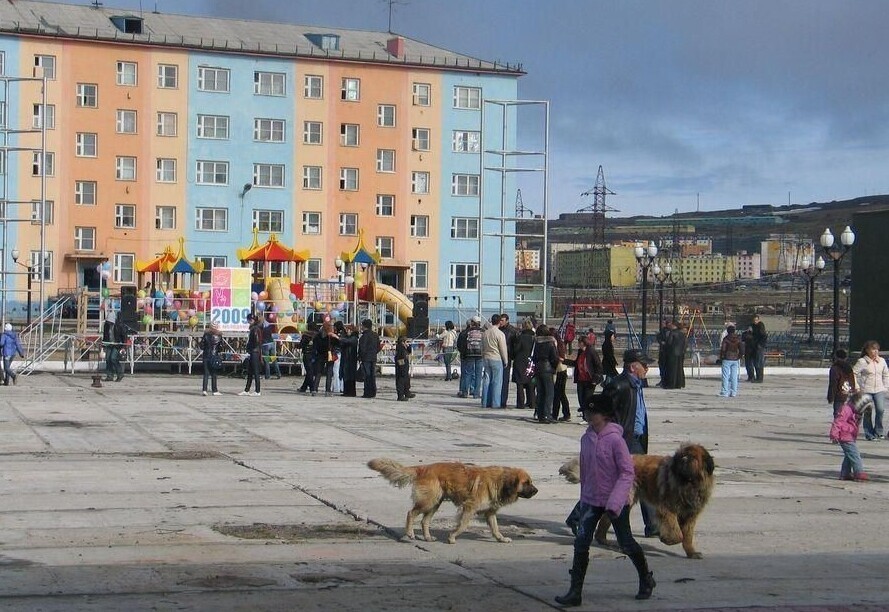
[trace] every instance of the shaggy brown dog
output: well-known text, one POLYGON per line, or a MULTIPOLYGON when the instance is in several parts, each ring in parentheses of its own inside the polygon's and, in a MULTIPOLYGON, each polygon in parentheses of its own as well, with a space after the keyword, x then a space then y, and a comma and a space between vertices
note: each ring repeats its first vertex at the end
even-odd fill
MULTIPOLYGON (((710 498, 715 482, 713 475, 715 465, 712 457, 703 446, 696 444, 683 444, 672 456, 646 455, 632 455, 635 469, 635 486, 629 501, 632 506, 638 497, 650 504, 656 509, 661 542, 673 545, 681 542, 687 557, 697 559, 702 558, 702 554, 696 551, 694 545, 694 533, 697 520, 710 498)), ((559 472, 570 482, 579 483, 579 459, 573 459, 561 466, 559 472)), ((606 542, 606 535, 610 522, 604 514, 595 533, 595 540, 602 545, 606 542)))
POLYGON ((515 468, 494 466, 484 467, 454 462, 412 466, 404 466, 390 459, 378 458, 368 462, 368 468, 379 472, 391 483, 400 488, 412 483, 412 499, 414 504, 407 514, 405 532, 407 538, 414 539, 413 521, 418 515, 423 514, 421 524, 425 541, 435 541, 428 528, 433 516, 444 501, 452 501, 460 510, 457 527, 448 537, 448 542, 454 544, 457 536, 465 531, 474 514, 482 513, 485 517, 493 535, 499 542, 508 543, 512 541, 500 533, 496 514, 501 507, 515 502, 519 497, 531 498, 538 492, 526 470, 515 468))

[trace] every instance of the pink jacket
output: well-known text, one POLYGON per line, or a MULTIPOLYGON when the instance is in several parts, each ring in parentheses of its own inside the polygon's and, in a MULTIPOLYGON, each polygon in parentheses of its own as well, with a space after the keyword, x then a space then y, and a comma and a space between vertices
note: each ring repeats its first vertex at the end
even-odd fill
POLYGON ((847 402, 843 404, 839 412, 835 418, 831 427, 829 436, 832 442, 856 442, 862 415, 856 414, 851 404, 847 402))
POLYGON ((630 493, 634 480, 634 466, 627 446, 624 440, 622 427, 615 423, 609 423, 598 433, 590 426, 581 439, 580 462, 581 490, 581 501, 595 507, 604 507, 608 511, 619 514, 628 503, 630 493))

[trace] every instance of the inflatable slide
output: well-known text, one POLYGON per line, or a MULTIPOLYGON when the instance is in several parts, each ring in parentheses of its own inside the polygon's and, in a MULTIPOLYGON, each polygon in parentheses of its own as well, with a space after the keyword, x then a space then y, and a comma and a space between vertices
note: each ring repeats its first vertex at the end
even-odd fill
POLYGON ((278 333, 297 333, 297 328, 296 324, 292 322, 289 316, 285 316, 280 313, 284 313, 293 311, 293 303, 289 300, 290 292, 290 282, 288 278, 278 277, 266 279, 266 285, 268 293, 268 301, 277 306, 278 318, 278 333))
POLYGON ((374 301, 383 303, 393 310, 401 323, 398 325, 397 334, 405 333, 407 328, 407 320, 413 316, 413 303, 402 293, 393 287, 389 285, 381 283, 374 283, 374 301))

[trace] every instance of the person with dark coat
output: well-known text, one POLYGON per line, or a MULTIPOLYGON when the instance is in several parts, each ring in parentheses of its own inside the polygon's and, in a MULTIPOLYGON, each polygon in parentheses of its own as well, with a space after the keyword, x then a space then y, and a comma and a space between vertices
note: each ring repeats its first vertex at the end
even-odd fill
POLYGON ((753 341, 753 336, 752 327, 748 327, 741 335, 741 340, 744 345, 744 363, 748 382, 753 382, 755 379, 755 368, 754 364, 755 356, 755 347, 753 341))
POLYGON ((665 365, 667 373, 667 377, 662 380, 664 389, 681 389, 685 387, 684 361, 686 349, 686 337, 684 329, 674 321, 668 324, 668 329, 666 339, 666 349, 667 353, 666 358, 665 365))
POLYGON ((752 329, 752 342, 754 346, 754 361, 755 375, 754 382, 762 384, 764 375, 765 355, 768 337, 764 324, 758 315, 754 315, 752 329))
POLYGON ((857 390, 856 382, 852 367, 848 360, 848 355, 846 351, 838 348, 835 354, 833 363, 829 371, 829 384, 827 394, 827 401, 832 404, 834 419, 838 415, 840 410, 851 394, 857 390))
POLYGON ((105 370, 106 372, 105 381, 113 381, 119 361, 120 348, 115 345, 113 331, 116 320, 116 312, 108 312, 103 325, 102 344, 105 354, 105 370))
POLYGON ((535 380, 528 370, 529 361, 532 356, 532 350, 535 345, 535 336, 533 323, 527 319, 522 324, 522 330, 514 336, 510 351, 512 355, 512 379, 517 388, 516 402, 515 407, 519 409, 526 408, 536 408, 535 380))
POLYGON ((396 344, 395 357, 395 378, 397 397, 397 401, 407 401, 415 395, 410 392, 410 356, 412 351, 410 346, 407 341, 407 337, 402 335, 398 337, 396 344))
POLYGON ((376 368, 377 356, 380 350, 380 339, 378 334, 372 330, 373 325, 371 319, 366 319, 362 321, 362 332, 358 344, 358 359, 361 365, 363 382, 363 398, 375 398, 377 393, 376 378, 376 368))
POLYGON ((335 358, 335 352, 338 345, 339 336, 335 333, 331 322, 325 321, 313 341, 312 349, 315 363, 315 370, 312 384, 311 393, 314 396, 318 390, 322 373, 325 378, 325 396, 330 396, 333 373, 333 365, 335 358))
POLYGON ((304 380, 298 390, 300 392, 310 392, 314 376, 315 367, 313 357, 312 346, 314 338, 317 332, 317 325, 313 322, 309 322, 306 329, 301 335, 298 346, 301 353, 304 376, 304 380))
POLYGON ((248 314, 247 319, 250 326, 248 332, 248 339, 246 347, 247 356, 247 376, 245 389, 238 395, 247 396, 261 396, 261 386, 262 356, 261 352, 262 342, 262 329, 261 322, 257 320, 256 315, 248 314), (255 380, 255 391, 251 392, 251 383, 255 380))
POLYGON ((534 356, 537 402, 536 416, 539 423, 549 424, 556 421, 550 417, 554 398, 554 375, 559 362, 556 339, 551 335, 550 328, 542 323, 537 329, 534 350, 534 356))
POLYGON ((661 322, 661 326, 656 336, 656 340, 658 344, 658 358, 657 360, 660 379, 658 386, 666 389, 666 381, 672 377, 668 369, 667 363, 669 350, 668 341, 670 333, 670 328, 666 320, 661 322))
POLYGON ((579 412, 583 411, 587 406, 596 386, 603 380, 603 369, 601 361, 595 348, 595 336, 583 335, 579 337, 579 349, 573 364, 574 368, 573 377, 577 390, 579 412))
POLYGON ((343 387, 342 395, 348 397, 356 397, 356 385, 357 371, 359 366, 358 359, 358 347, 359 337, 357 331, 353 325, 346 325, 345 332, 340 338, 340 360, 339 376, 342 381, 343 387))
POLYGON ((566 362, 568 355, 568 349, 566 343, 559 337, 558 332, 555 328, 550 328, 551 335, 556 341, 557 354, 559 358, 559 363, 556 368, 556 374, 554 382, 554 388, 552 410, 552 420, 570 421, 570 405, 567 395, 568 364, 566 362), (561 407, 562 417, 558 416, 561 407))
POLYGON ((729 325, 726 329, 726 334, 721 343, 719 355, 721 362, 721 376, 722 380, 721 389, 719 395, 722 397, 736 397, 738 393, 739 365, 740 360, 744 352, 744 347, 739 335, 736 332, 735 326, 729 325))
POLYGON ((614 377, 618 375, 617 366, 613 341, 615 334, 614 332, 606 328, 602 348, 602 361, 603 373, 606 378, 614 377))
POLYGON ((520 331, 510 324, 509 315, 503 312, 500 316, 499 326, 505 337, 508 351, 508 360, 503 370, 502 385, 500 399, 500 408, 506 408, 508 403, 508 398, 509 388, 512 377, 512 365, 514 357, 513 348, 513 341, 520 331))
POLYGON ((211 365, 213 360, 221 351, 223 345, 222 340, 222 334, 217 324, 214 321, 205 331, 200 340, 200 346, 202 353, 203 374, 202 395, 207 397, 208 393, 208 382, 211 383, 210 387, 214 396, 223 395, 218 391, 217 380, 217 370, 211 365))

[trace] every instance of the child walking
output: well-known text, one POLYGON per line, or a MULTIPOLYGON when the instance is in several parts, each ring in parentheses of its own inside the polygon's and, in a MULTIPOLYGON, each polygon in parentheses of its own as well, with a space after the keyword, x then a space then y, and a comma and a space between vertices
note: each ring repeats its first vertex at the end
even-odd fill
POLYGON ((865 411, 872 409, 873 401, 869 395, 856 391, 849 396, 848 400, 844 403, 835 417, 830 430, 830 440, 840 445, 844 454, 840 475, 841 480, 867 481, 869 477, 864 471, 860 454, 856 443, 863 415, 865 411))
POLYGON ((614 410, 609 397, 599 395, 593 397, 582 413, 590 425, 581 439, 580 462, 581 494, 580 499, 580 522, 575 536, 573 566, 569 572, 571 576, 570 588, 567 594, 555 597, 556 602, 565 606, 579 606, 582 602, 582 591, 589 560, 589 549, 597 523, 606 511, 611 519, 621 549, 633 562, 639 577, 639 589, 635 599, 649 599, 656 584, 652 574, 649 570, 643 550, 633 537, 629 517, 629 494, 634 481, 634 466, 627 445, 624 440, 622 427, 613 422, 614 410))

